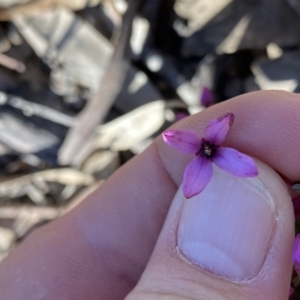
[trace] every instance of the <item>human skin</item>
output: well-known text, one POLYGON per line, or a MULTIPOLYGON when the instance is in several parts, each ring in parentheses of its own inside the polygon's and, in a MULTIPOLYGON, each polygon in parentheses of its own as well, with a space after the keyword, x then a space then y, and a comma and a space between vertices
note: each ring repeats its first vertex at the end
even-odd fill
POLYGON ((85 299, 133 299, 270 299, 270 292, 273 299, 287 299, 289 283, 292 269, 291 256, 294 234, 294 219, 292 206, 285 187, 277 173, 290 182, 300 180, 300 96, 285 92, 269 91, 245 94, 202 111, 175 124, 172 128, 193 130, 201 135, 209 121, 228 112, 235 113, 235 122, 225 142, 225 146, 232 147, 259 160, 258 164, 261 171, 260 179, 267 187, 271 194, 281 195, 276 198, 275 203, 280 215, 277 219, 272 239, 280 242, 270 244, 267 256, 268 263, 264 263, 257 276, 249 280, 238 282, 217 277, 184 259, 176 249, 176 232, 179 220, 172 205, 167 218, 170 206, 181 182, 184 169, 191 158, 167 146, 160 137, 144 152, 127 163, 116 172, 102 185, 73 210, 62 217, 35 231, 0 264, 0 282, 1 300, 38 299, 74 300, 85 299))

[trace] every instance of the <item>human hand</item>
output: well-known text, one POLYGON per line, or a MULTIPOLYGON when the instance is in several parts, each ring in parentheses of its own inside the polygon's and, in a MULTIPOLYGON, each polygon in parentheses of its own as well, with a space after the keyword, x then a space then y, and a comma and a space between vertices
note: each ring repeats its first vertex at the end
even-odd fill
POLYGON ((298 137, 300 125, 300 96, 276 91, 247 94, 214 106, 176 124, 172 128, 196 130, 200 135, 209 121, 227 112, 235 113, 236 120, 224 143, 258 159, 259 174, 256 180, 244 180, 215 170, 210 186, 195 198, 184 200, 180 187, 184 169, 191 158, 167 146, 160 137, 143 153, 133 159, 121 168, 74 210, 33 233, 0 264, 0 282, 1 300, 40 299, 71 300, 118 299, 134 300, 145 299, 249 299, 266 300, 287 299, 288 295, 292 265, 291 256, 294 237, 294 218, 292 204, 286 186, 274 170, 292 182, 300 179, 300 141, 298 137))

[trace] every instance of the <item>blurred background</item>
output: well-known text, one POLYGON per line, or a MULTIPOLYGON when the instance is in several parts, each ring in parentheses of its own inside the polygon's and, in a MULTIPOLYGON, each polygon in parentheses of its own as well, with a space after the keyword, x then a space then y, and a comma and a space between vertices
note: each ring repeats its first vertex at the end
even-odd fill
POLYGON ((296 0, 77 0, 0 0, 0 261, 32 231, 58 217, 79 203, 85 195, 101 183, 123 164, 144 150, 156 136, 173 123, 214 104, 244 93, 258 90, 279 89, 299 93, 300 65, 300 1, 296 0))

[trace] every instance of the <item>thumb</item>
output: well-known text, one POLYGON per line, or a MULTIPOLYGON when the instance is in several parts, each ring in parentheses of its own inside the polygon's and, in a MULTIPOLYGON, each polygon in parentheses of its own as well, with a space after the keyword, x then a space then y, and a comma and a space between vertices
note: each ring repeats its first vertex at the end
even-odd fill
POLYGON ((279 176, 270 167, 258 161, 259 175, 255 178, 239 178, 226 173, 219 169, 215 169, 212 180, 203 192, 189 200, 185 200, 180 187, 175 197, 151 258, 137 286, 128 296, 125 300, 148 299, 262 299, 284 300, 288 298, 292 266, 291 255, 294 236, 294 219, 291 201, 286 186, 279 176))

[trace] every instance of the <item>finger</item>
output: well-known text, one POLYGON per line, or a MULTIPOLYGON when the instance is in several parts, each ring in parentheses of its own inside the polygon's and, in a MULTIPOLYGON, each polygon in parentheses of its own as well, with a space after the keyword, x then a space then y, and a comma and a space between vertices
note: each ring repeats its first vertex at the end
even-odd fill
POLYGON ((71 212, 33 233, 5 260, 0 265, 0 288, 3 299, 11 300, 28 299, 40 299, 38 295, 43 295, 42 299, 75 300, 92 299, 124 299, 125 295, 135 286, 150 256, 168 210, 170 202, 177 188, 168 175, 160 166, 160 160, 153 145, 142 155, 133 160, 118 171, 104 184, 71 212))
MULTIPOLYGON (((122 299, 134 286, 142 273, 155 244, 173 197, 181 180, 184 168, 190 159, 165 146, 160 138, 143 153, 133 159, 119 170, 96 191, 87 198, 83 203, 70 213, 35 232, 0 265, 0 288, 4 299, 33 299, 32 295, 44 294, 47 299, 122 299)), ((292 181, 299 179, 300 162, 299 158, 300 141, 296 134, 300 125, 300 120, 296 116, 300 114, 300 100, 297 95, 279 92, 263 92, 244 95, 206 110, 177 124, 173 128, 187 129, 191 128, 201 134, 208 121, 227 112, 235 112, 236 120, 228 138, 227 144, 267 162, 272 167, 292 181)))
POLYGON ((288 298, 292 265, 291 254, 294 237, 294 217, 290 197, 283 181, 274 171, 263 163, 259 163, 259 174, 257 178, 240 178, 216 169, 213 178, 205 190, 197 196, 187 200, 183 196, 181 187, 175 196, 157 244, 140 282, 126 300, 169 299, 232 299, 283 300, 288 298))

